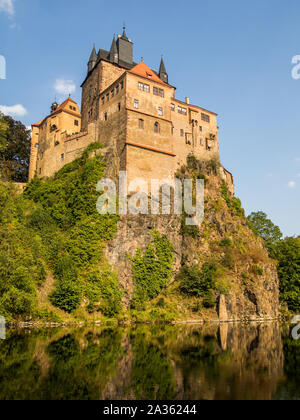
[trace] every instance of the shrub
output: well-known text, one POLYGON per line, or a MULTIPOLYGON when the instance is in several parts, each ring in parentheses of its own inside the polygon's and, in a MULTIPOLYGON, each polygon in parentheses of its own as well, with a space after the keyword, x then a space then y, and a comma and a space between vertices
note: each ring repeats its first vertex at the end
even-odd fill
POLYGON ((198 267, 194 265, 191 267, 183 267, 177 278, 180 283, 180 289, 182 293, 191 296, 202 297, 209 293, 213 289, 215 288, 218 273, 218 269, 215 263, 205 263, 203 266, 201 271, 199 271, 198 267))
POLYGON ((132 259, 133 263, 132 270, 135 288, 134 297, 132 303, 132 308, 143 304, 141 303, 143 299, 150 300, 156 297, 160 293, 162 289, 166 287, 172 278, 172 270, 174 258, 174 252, 172 244, 167 239, 166 235, 161 235, 157 232, 153 232, 154 243, 149 244, 144 254, 140 249, 137 251, 136 256, 132 259))
POLYGON ((73 311, 79 307, 81 299, 81 292, 80 288, 77 284, 66 281, 62 281, 58 286, 54 292, 50 296, 50 300, 53 305, 69 313, 73 312, 73 311))
POLYGON ((220 241, 220 246, 223 247, 230 247, 232 246, 232 242, 229 238, 225 238, 220 241))
POLYGON ((263 270, 260 266, 256 265, 255 264, 252 268, 252 270, 255 275, 262 276, 263 274, 263 270))

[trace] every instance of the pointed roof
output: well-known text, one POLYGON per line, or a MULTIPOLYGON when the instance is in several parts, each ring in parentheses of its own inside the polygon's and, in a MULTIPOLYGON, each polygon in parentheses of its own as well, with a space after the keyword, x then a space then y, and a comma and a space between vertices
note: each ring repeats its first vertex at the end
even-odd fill
POLYGON ((90 57, 89 62, 93 62, 97 61, 97 54, 95 48, 95 46, 94 46, 90 57))
POLYGON ((126 34, 126 26, 124 22, 123 31, 122 38, 126 40, 129 40, 126 34))
POLYGON ((115 37, 115 35, 114 35, 110 51, 110 56, 113 58, 115 54, 118 54, 117 45, 115 37))
POLYGON ((164 73, 166 73, 167 75, 166 69, 163 58, 162 56, 161 60, 159 72, 159 74, 164 73))
POLYGON ((171 86, 161 80, 154 71, 149 68, 144 62, 141 62, 128 72, 131 73, 153 81, 167 86, 171 86))

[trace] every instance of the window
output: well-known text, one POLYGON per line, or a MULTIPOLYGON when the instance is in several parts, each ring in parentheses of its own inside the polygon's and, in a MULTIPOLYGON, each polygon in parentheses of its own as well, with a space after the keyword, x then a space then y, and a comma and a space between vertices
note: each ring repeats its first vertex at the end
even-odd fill
POLYGON ((152 74, 148 73, 147 72, 147 77, 151 79, 152 79, 152 74))
POLYGON ((162 107, 158 107, 158 114, 159 116, 163 116, 163 108, 162 107))
POLYGON ((160 126, 158 122, 157 121, 154 125, 154 132, 155 134, 159 134, 160 130, 160 126))
POLYGON ((121 109, 121 103, 118 103, 118 110, 120 113, 121 109))
POLYGON ((175 105, 173 104, 171 104, 171 111, 175 111, 175 105))
POLYGON ((37 142, 35 145, 36 148, 39 148, 39 144, 37 142))
POLYGON ((202 126, 199 126, 199 131, 202 132, 203 130, 202 126))
POLYGON ((184 137, 184 131, 182 128, 180 131, 180 136, 183 137, 184 137))
POLYGON ((204 121, 210 123, 210 116, 206 114, 202 113, 201 116, 202 121, 204 121))
POLYGON ((158 87, 153 87, 153 94, 157 96, 164 97, 164 90, 162 89, 156 88, 158 87))
POLYGON ((38 132, 34 134, 37 136, 40 134, 38 132))
POLYGON ((109 101, 110 97, 109 92, 106 96, 107 103, 109 101))
POLYGON ((107 122, 108 118, 107 111, 104 115, 105 122, 106 120, 107 122))
POLYGON ((120 86, 122 90, 124 87, 124 81, 121 81, 120 86))
POLYGON ((106 104, 105 103, 105 97, 102 97, 102 105, 106 104))
POLYGON ((138 89, 145 92, 150 92, 150 86, 147 84, 145 84, 141 82, 139 82, 138 85, 138 89))
POLYGON ((178 106, 178 113, 183 115, 187 115, 187 109, 180 106, 178 106))
POLYGON ((65 155, 63 154, 61 154, 61 161, 64 161, 65 155))
POLYGON ((111 97, 112 99, 115 95, 115 91, 113 90, 115 89, 111 90, 111 97))
POLYGON ((139 109, 139 101, 135 99, 134 102, 134 107, 135 109, 139 109))
POLYGON ((144 120, 143 119, 139 119, 139 129, 144 129, 144 120))
POLYGON ((79 121, 78 120, 74 120, 74 124, 75 126, 79 126, 79 121))
POLYGON ((116 88, 116 95, 120 94, 119 93, 119 85, 117 85, 116 88))

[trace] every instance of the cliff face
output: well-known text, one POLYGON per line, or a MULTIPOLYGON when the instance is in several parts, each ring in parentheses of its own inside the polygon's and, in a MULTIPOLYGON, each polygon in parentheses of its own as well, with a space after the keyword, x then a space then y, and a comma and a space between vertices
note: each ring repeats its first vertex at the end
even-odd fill
POLYGON ((177 300, 181 314, 178 318, 187 319, 218 319, 222 321, 237 320, 274 319, 279 315, 279 285, 275 261, 270 259, 261 239, 255 236, 249 225, 239 201, 230 192, 222 178, 218 164, 204 164, 193 160, 177 174, 181 178, 200 177, 205 178, 205 214, 204 221, 198 230, 184 228, 181 216, 123 216, 119 222, 116 236, 109 244, 106 250, 107 258, 119 275, 121 284, 127 291, 123 302, 127 308, 134 292, 134 284, 131 259, 139 248, 144 252, 153 240, 151 231, 155 230, 167 236, 174 248, 173 282, 163 294, 170 299, 177 300), (207 309, 200 304, 200 310, 190 310, 199 301, 192 297, 181 296, 176 294, 180 286, 177 278, 183 267, 189 268, 194 267, 200 271, 204 265, 209 263, 217 267, 218 275, 217 286, 213 289, 213 294, 216 304, 207 309))

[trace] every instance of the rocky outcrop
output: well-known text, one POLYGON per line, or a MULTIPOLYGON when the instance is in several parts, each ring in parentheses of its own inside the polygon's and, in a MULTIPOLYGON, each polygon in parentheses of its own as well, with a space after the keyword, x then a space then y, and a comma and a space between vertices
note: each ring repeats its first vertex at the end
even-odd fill
MULTIPOLYGON (((131 269, 131 259, 140 247, 143 251, 153 241, 152 230, 165 234, 173 245, 175 254, 174 271, 174 281, 183 264, 188 266, 197 265, 200 270, 204 263, 214 261, 222 270, 220 291, 215 290, 215 298, 218 303, 213 311, 203 311, 195 317, 224 321, 274 319, 279 316, 279 284, 275 261, 270 259, 261 239, 256 236, 250 228, 239 202, 224 186, 224 180, 220 177, 218 169, 214 170, 206 167, 200 167, 206 179, 205 188, 205 217, 197 235, 191 235, 182 228, 182 217, 173 215, 167 216, 135 215, 121 216, 116 236, 109 244, 106 250, 106 256, 119 275, 121 286, 127 291, 123 302, 127 307, 132 297, 134 287, 131 269)), ((195 169, 184 168, 185 177, 191 177, 195 173, 195 169)))

